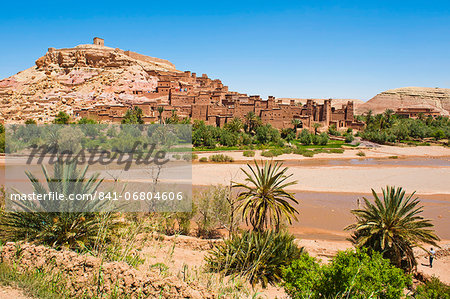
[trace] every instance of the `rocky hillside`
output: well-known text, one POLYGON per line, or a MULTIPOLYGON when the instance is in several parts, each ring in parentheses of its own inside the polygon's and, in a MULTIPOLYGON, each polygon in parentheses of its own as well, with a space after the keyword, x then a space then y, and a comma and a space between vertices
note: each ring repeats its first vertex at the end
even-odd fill
POLYGON ((133 91, 138 90, 145 92, 155 90, 157 83, 157 77, 151 74, 155 71, 164 72, 179 72, 172 63, 166 60, 146 56, 129 51, 125 51, 104 46, 91 44, 93 45, 80 45, 73 48, 63 49, 49 48, 45 55, 36 60, 35 66, 10 77, 0 81, 0 122, 19 122, 29 118, 35 119, 41 122, 49 122, 60 111, 65 111, 70 114, 75 109, 92 105, 93 101, 97 104, 114 104, 133 99, 133 91))
POLYGON ((388 109, 396 110, 399 108, 431 108, 434 110, 438 111, 443 115, 450 115, 450 89, 438 88, 414 87, 406 87, 404 88, 399 88, 386 91, 377 95, 364 104, 356 106, 356 113, 359 114, 364 113, 371 110, 375 113, 381 113, 388 109))

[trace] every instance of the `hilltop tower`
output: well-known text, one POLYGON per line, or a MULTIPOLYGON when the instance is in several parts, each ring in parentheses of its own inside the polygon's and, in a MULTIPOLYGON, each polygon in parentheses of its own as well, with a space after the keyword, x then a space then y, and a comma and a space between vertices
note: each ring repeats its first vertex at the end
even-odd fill
POLYGON ((93 42, 94 45, 104 46, 104 39, 98 37, 94 37, 93 42))

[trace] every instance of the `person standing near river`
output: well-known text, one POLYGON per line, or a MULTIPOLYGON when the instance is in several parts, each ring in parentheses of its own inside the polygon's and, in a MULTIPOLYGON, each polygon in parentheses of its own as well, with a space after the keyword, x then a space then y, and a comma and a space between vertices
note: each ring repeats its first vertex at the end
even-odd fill
POLYGON ((431 269, 433 265, 433 261, 435 257, 435 252, 433 248, 431 248, 429 252, 429 264, 431 269))

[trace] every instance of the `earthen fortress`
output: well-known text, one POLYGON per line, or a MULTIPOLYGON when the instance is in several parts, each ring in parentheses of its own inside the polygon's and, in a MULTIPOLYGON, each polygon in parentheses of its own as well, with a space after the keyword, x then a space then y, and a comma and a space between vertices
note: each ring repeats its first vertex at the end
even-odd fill
POLYGON ((194 120, 201 120, 211 125, 221 126, 234 117, 242 118, 251 111, 260 117, 263 123, 269 123, 278 129, 292 127, 292 119, 298 119, 304 127, 311 127, 313 123, 319 123, 326 127, 333 124, 338 128, 345 127, 359 128, 361 124, 354 121, 354 109, 352 100, 338 109, 331 105, 331 99, 325 100, 323 104, 319 104, 310 99, 303 103, 292 100, 286 103, 271 96, 266 100, 257 95, 248 95, 230 91, 219 79, 211 79, 205 74, 199 76, 189 71, 182 72, 172 71, 152 70, 147 73, 157 78, 157 87, 153 89, 135 89, 130 92, 137 96, 134 101, 117 105, 100 105, 90 108, 85 108, 74 111, 76 117, 83 117, 92 118, 102 122, 120 122, 127 109, 136 106, 142 109, 145 122, 157 122, 160 118, 165 119, 176 113, 181 118, 189 117, 194 120))
POLYGON ((49 48, 45 55, 36 60, 36 66, 11 77, 0 81, 0 106, 4 107, 0 116, 3 121, 20 122, 30 118, 34 119, 39 123, 51 121, 59 111, 65 111, 77 119, 84 117, 95 119, 101 122, 120 123, 127 110, 134 107, 141 107, 145 122, 149 123, 170 117, 176 113, 177 117, 203 121, 211 125, 222 126, 234 117, 242 118, 250 112, 261 118, 262 123, 268 123, 279 129, 292 127, 292 119, 301 120, 301 126, 311 128, 314 123, 320 123, 324 128, 334 124, 338 128, 347 127, 358 128, 363 125, 355 121, 353 101, 348 101, 339 107, 333 106, 331 99, 323 100, 319 103, 311 99, 292 100, 284 101, 270 96, 266 100, 257 95, 248 95, 232 91, 219 80, 210 78, 205 74, 199 76, 189 71, 181 72, 169 61, 115 48, 106 47, 102 38, 94 38, 94 44, 61 49, 49 48))

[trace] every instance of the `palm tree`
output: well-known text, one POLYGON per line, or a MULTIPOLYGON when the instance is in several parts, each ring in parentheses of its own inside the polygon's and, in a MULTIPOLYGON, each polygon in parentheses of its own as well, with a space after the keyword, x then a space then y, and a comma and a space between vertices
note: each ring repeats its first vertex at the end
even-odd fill
POLYGON ((162 125, 162 114, 164 111, 165 110, 163 106, 159 106, 158 105, 157 110, 159 114, 160 125, 161 123, 162 125))
POLYGON ((53 175, 52 177, 44 166, 42 168, 45 179, 45 185, 38 180, 32 173, 26 172, 35 193, 43 195, 53 193, 63 194, 65 199, 53 201, 47 200, 40 201, 36 204, 31 202, 17 203, 18 207, 15 212, 3 213, 0 218, 0 236, 8 240, 23 240, 51 246, 56 248, 67 247, 72 249, 83 248, 94 244, 99 236, 99 233, 108 228, 113 228, 118 224, 114 220, 116 215, 108 212, 104 213, 92 212, 101 210, 105 205, 97 200, 78 201, 68 200, 70 194, 80 194, 87 195, 95 193, 102 181, 97 173, 86 179, 87 166, 79 172, 76 166, 76 162, 67 164, 59 162, 54 164, 53 175))
POLYGON ((317 135, 318 133, 318 129, 323 125, 319 123, 313 123, 312 126, 314 129, 314 134, 317 135))
POLYGON ((244 118, 245 122, 245 128, 247 129, 247 133, 251 134, 260 124, 261 126, 261 122, 258 116, 252 111, 251 111, 247 113, 244 118))
POLYGON ((245 180, 247 184, 237 183, 233 183, 232 188, 242 188, 245 190, 238 194, 237 200, 238 202, 238 208, 242 211, 242 215, 246 222, 251 224, 254 231, 263 231, 274 225, 276 231, 279 231, 281 222, 283 217, 287 219, 290 225, 293 219, 298 220, 295 214, 299 212, 290 203, 298 203, 293 194, 285 191, 285 188, 297 183, 297 181, 287 181, 292 175, 286 175, 288 168, 281 168, 282 164, 271 161, 266 161, 262 169, 255 160, 254 168, 248 164, 249 172, 242 168, 241 169, 246 176, 245 180))
POLYGON ((297 128, 301 127, 302 123, 302 121, 300 119, 294 118, 291 121, 291 122, 294 127, 295 134, 297 135, 297 128))
POLYGON ((421 215, 423 211, 423 206, 418 206, 421 201, 417 198, 413 198, 414 193, 406 197, 405 191, 401 188, 389 187, 382 189, 383 200, 382 201, 372 188, 372 192, 374 199, 374 203, 371 203, 368 199, 364 198, 365 205, 363 209, 357 209, 350 211, 356 216, 357 222, 344 228, 347 230, 355 229, 350 240, 358 247, 367 247, 380 252, 394 264, 407 270, 411 270, 416 266, 416 262, 413 252, 413 248, 422 244, 431 244, 438 247, 436 243, 439 239, 432 229, 433 225, 428 219, 424 219, 421 215))

